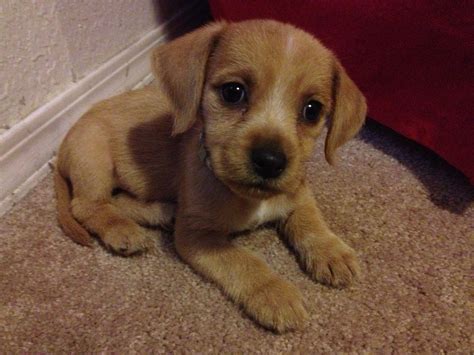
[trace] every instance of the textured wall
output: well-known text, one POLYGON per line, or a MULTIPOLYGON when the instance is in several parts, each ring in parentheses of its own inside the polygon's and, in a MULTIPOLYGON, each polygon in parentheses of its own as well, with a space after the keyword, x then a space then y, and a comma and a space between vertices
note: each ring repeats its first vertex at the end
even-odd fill
POLYGON ((124 49, 155 27, 162 21, 160 13, 163 6, 159 0, 0 0, 0 134, 39 107, 120 51, 124 49))

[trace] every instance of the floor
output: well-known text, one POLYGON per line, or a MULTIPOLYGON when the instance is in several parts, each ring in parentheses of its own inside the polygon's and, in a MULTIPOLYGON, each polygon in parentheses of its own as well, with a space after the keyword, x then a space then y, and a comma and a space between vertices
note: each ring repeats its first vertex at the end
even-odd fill
POLYGON ((159 238, 158 254, 126 258, 111 255, 98 245, 92 249, 78 246, 64 236, 56 222, 55 203, 51 175, 45 179, 0 222, 0 353, 49 352, 212 352, 280 353, 285 352, 446 352, 472 353, 474 349, 473 274, 474 210, 474 189, 461 174, 431 152, 370 121, 358 137, 341 149, 339 166, 333 169, 324 160, 321 138, 313 159, 308 165, 308 173, 315 194, 330 226, 358 251, 363 269, 363 279, 347 290, 336 290, 314 283, 301 271, 293 255, 270 229, 262 229, 235 241, 260 254, 275 270, 302 289, 311 318, 305 329, 279 336, 258 326, 213 285, 196 274, 176 256, 170 235, 159 238))

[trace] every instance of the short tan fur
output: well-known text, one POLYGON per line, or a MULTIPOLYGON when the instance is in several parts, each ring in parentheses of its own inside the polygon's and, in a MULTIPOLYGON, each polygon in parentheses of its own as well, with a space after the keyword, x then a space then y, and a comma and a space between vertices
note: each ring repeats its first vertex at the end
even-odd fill
POLYGON ((325 148, 326 159, 332 164, 337 149, 356 134, 364 122, 366 111, 365 99, 333 54, 312 36, 292 26, 268 20, 255 20, 238 23, 213 23, 157 48, 151 60, 157 83, 149 87, 120 95, 97 104, 71 129, 60 148, 55 176, 59 220, 65 232, 79 244, 92 245, 91 232, 107 247, 118 254, 129 255, 154 247, 155 232, 146 226, 160 225, 174 230, 175 247, 181 258, 201 274, 217 283, 230 298, 241 305, 250 316, 263 326, 281 332, 302 326, 307 316, 301 295, 297 288, 272 271, 263 261, 245 249, 233 244, 229 236, 235 232, 252 229, 266 222, 275 221, 281 233, 299 256, 305 269, 314 280, 338 287, 349 285, 358 276, 359 268, 355 252, 327 227, 304 176, 304 164, 311 156, 315 140, 320 135, 327 117, 329 127, 325 148), (227 103, 222 89, 229 83, 237 83, 245 92, 245 100, 235 104, 227 103), (316 120, 305 120, 305 108, 309 101, 320 103, 320 112, 316 120), (254 156, 259 149, 274 155, 263 162, 264 172, 254 156), (267 165, 282 155, 281 167, 268 173, 267 165))

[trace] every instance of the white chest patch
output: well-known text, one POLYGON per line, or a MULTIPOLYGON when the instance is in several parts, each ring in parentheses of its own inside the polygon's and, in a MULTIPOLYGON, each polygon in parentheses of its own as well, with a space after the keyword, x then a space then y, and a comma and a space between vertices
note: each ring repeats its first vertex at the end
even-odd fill
POLYGON ((273 199, 262 201, 251 216, 248 222, 248 228, 254 228, 265 223, 281 219, 287 216, 291 210, 291 205, 286 198, 276 198, 278 199, 273 199))

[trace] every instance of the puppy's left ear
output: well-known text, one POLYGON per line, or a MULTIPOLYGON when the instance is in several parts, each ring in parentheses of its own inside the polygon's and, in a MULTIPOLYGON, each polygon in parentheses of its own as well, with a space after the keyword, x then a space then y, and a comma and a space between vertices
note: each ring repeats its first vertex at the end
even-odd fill
POLYGON ((176 135, 184 132, 192 126, 195 121, 201 100, 201 96, 206 76, 206 65, 209 57, 216 44, 219 35, 225 26, 224 21, 207 25, 172 41, 157 48, 152 55, 152 67, 155 77, 165 90, 174 106, 175 114, 172 135, 176 135))
POLYGON ((330 115, 330 119, 329 128, 325 144, 325 152, 326 160, 332 165, 335 161, 335 151, 354 136, 360 129, 364 123, 367 111, 366 99, 357 87, 347 74, 345 70, 340 63, 336 60, 332 83, 332 109, 330 115))

